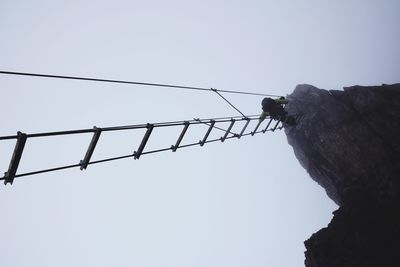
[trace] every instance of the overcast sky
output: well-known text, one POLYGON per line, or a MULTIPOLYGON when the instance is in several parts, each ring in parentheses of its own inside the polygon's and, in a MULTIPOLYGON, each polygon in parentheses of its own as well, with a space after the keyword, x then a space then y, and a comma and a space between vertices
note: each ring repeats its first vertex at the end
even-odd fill
MULTIPOLYGON (((284 131, 185 149, 144 156, 139 161, 130 159, 90 166, 85 172, 74 169, 15 179, 13 186, 0 186, 0 266, 36 266, 172 266, 176 267, 201 266, 281 266, 285 267, 304 266, 304 240, 329 223, 336 206, 298 163, 284 135, 284 131)), ((6 70, 178 84, 284 95, 291 93, 297 84, 308 83, 324 89, 336 89, 357 84, 370 85, 399 82, 400 58, 400 2, 396 0, 286 1, 45 1, 0 0, 0 70, 6 70)), ((0 106, 1 136, 22 131, 28 133, 153 122, 238 115, 235 111, 213 93, 147 87, 44 79, 0 75, 0 89, 2 102, 0 106)), ((91 135, 29 139, 18 172, 23 172, 66 164, 78 163, 86 151, 91 135)), ((132 153, 139 145, 144 131, 103 134, 92 158, 96 159, 132 153)), ((259 114, 261 97, 224 95, 247 114, 259 114)), ((179 131, 157 129, 151 137, 148 149, 175 143, 179 131)), ((6 172, 16 141, 0 141, 0 170, 6 172)), ((200 140, 206 129, 201 127, 191 130, 183 143, 200 140)))

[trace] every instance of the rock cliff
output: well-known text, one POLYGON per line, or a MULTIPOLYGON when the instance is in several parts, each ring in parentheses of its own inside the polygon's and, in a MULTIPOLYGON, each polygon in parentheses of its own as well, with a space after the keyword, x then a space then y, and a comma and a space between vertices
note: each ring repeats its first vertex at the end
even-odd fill
POLYGON ((400 252, 400 84, 376 86, 358 86, 346 87, 343 91, 333 90, 322 90, 310 85, 298 85, 292 94, 288 96, 289 102, 286 108, 289 114, 297 117, 297 125, 285 127, 285 132, 297 158, 313 179, 325 189, 329 197, 340 206, 327 228, 322 229, 305 242, 307 250, 305 264, 312 267, 347 266, 400 266, 400 256, 396 255, 400 252))

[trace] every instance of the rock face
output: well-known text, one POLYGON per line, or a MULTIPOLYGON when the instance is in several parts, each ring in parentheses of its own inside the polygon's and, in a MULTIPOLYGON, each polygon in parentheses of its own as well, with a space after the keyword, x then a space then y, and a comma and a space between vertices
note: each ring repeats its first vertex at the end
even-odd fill
POLYGON ((322 90, 310 85, 299 85, 292 94, 288 96, 289 103, 286 107, 288 113, 297 117, 297 126, 285 126, 285 132, 297 158, 313 179, 325 189, 329 197, 340 206, 327 228, 322 229, 305 242, 306 249, 306 266, 400 266, 400 84, 367 87, 355 86, 344 88, 344 91, 330 90, 322 90))

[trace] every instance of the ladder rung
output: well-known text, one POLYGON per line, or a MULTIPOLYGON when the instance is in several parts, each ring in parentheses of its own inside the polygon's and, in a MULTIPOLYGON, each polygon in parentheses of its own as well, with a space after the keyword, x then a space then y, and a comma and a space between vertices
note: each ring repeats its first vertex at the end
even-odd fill
POLYGON ((244 133, 246 129, 250 122, 250 119, 246 118, 248 119, 246 119, 247 121, 243 128, 238 137, 240 139, 244 133))
POLYGON ((152 124, 147 124, 147 130, 145 134, 137 151, 134 152, 134 159, 139 159, 143 151, 154 128, 154 125, 152 124))
POLYGON ((268 129, 268 128, 273 120, 272 118, 271 118, 268 123, 266 127, 263 131, 264 134, 268 129))
POLYGON ((263 121, 259 120, 256 127, 255 128, 253 132, 251 132, 251 135, 254 136, 254 135, 257 131, 259 127, 262 122, 263 121))
POLYGON ((101 134, 102 130, 101 128, 94 127, 95 132, 94 133, 88 148, 86 153, 84 159, 80 161, 80 170, 82 170, 86 169, 89 163, 94 151, 101 134))
POLYGON ((207 131, 203 139, 203 141, 202 139, 199 143, 201 147, 202 146, 204 145, 206 141, 214 126, 215 122, 215 120, 212 120, 210 126, 207 131))
POLYGON ((226 131, 224 136, 222 137, 221 138, 221 142, 224 142, 231 130, 236 121, 237 120, 231 119, 231 123, 226 131))
POLYGON ((272 130, 274 132, 278 126, 280 122, 279 119, 272 130))
POLYGON ((175 152, 178 148, 188 128, 190 124, 190 123, 186 121, 184 124, 185 125, 176 143, 176 144, 171 146, 172 152, 175 152))
POLYGON ((4 175, 4 182, 5 186, 8 183, 12 184, 16 174, 24 148, 27 139, 27 135, 24 133, 18 132, 17 135, 17 139, 13 154, 10 163, 8 170, 4 175))

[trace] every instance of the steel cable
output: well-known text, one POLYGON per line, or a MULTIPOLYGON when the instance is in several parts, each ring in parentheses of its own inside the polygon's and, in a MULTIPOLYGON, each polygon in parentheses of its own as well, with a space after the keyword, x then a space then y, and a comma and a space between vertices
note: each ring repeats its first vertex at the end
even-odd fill
MULTIPOLYGON (((214 91, 210 88, 198 87, 178 85, 165 84, 157 83, 153 83, 133 81, 119 80, 110 79, 94 78, 89 77, 67 76, 61 75, 43 74, 22 72, 0 71, 0 74, 9 75, 28 76, 35 77, 48 78, 61 79, 78 80, 85 81, 102 82, 111 83, 128 84, 148 86, 161 87, 181 89, 189 90, 208 91, 214 91)), ((236 94, 251 95, 260 96, 281 97, 277 95, 259 93, 239 91, 227 90, 217 90, 220 92, 236 94)))

